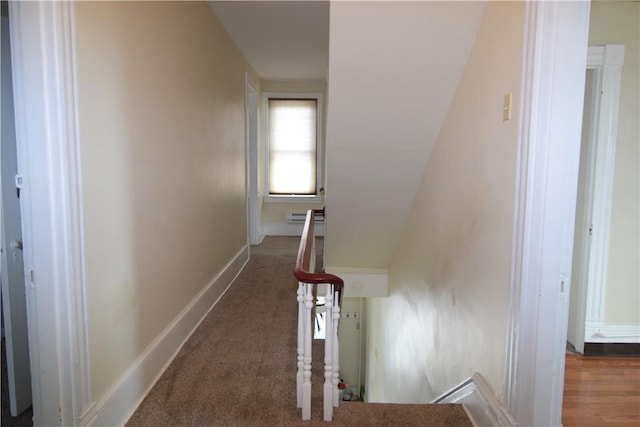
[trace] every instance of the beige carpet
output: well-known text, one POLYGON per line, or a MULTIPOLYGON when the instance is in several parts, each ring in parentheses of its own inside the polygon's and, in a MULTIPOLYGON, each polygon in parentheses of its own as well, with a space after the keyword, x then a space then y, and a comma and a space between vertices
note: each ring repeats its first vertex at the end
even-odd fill
MULTIPOLYGON (((188 341, 129 421, 128 426, 258 426, 329 425, 322 421, 321 390, 321 358, 314 357, 314 371, 312 421, 302 422, 300 411, 296 409, 295 386, 296 346, 296 309, 295 294, 297 283, 292 274, 299 239, 287 237, 267 237, 262 245, 251 247, 251 259, 246 268, 188 341)), ((356 402, 341 402, 341 406, 334 411, 334 426, 472 426, 460 405, 407 405, 367 404, 356 402)), ((314 354, 321 354, 321 348, 314 348, 314 354)))

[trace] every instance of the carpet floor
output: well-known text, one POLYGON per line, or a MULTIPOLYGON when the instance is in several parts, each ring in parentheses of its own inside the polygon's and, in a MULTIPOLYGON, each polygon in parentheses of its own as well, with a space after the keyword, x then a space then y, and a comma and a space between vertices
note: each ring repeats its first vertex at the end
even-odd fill
MULTIPOLYGON (((322 357, 314 356, 312 421, 302 422, 300 410, 296 408, 295 386, 297 309, 295 299, 297 283, 292 274, 299 237, 267 237, 261 245, 251 247, 251 259, 234 283, 189 339, 130 419, 127 426, 265 426, 328 425, 322 421, 322 357)), ((341 402, 340 408, 335 408, 333 426, 472 426, 461 405, 413 405, 367 404, 360 402, 341 402)), ((321 355, 322 340, 314 344, 314 354, 321 355)))

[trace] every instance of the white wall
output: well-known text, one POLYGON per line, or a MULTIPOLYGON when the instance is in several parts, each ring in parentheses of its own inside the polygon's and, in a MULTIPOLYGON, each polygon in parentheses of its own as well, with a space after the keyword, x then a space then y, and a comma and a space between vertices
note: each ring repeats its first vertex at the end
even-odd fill
POLYGON ((611 325, 640 326, 640 124, 640 65, 640 3, 619 1, 603 2, 592 2, 589 41, 590 45, 625 44, 625 59, 622 71, 622 76, 617 134, 614 181, 606 290, 605 323, 611 325))
POLYGON ((398 249, 395 253, 390 271, 390 294, 388 298, 370 298, 367 302, 367 345, 368 361, 366 383, 368 400, 425 403, 469 377, 476 371, 482 373, 499 397, 503 390, 512 239, 516 153, 518 128, 525 4, 519 2, 488 2, 477 36, 451 106, 425 168, 415 200, 398 249), (503 95, 513 91, 512 121, 502 121, 503 95))
POLYGON ((246 244, 245 141, 244 74, 251 69, 205 3, 187 2, 80 2, 75 5, 80 134, 82 155, 82 174, 90 351, 93 397, 98 401, 126 375, 140 355, 246 244))
POLYGON ((330 10, 330 53, 328 87, 326 203, 327 207, 326 266, 338 268, 388 268, 410 210, 429 154, 450 104, 472 44, 484 6, 484 2, 426 2, 332 2, 330 10))

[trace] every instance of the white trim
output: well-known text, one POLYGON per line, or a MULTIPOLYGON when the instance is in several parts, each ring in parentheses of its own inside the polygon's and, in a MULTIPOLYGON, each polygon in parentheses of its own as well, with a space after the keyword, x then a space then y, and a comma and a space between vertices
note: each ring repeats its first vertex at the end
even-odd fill
POLYGON ((98 403, 94 418, 89 419, 83 419, 82 425, 110 426, 124 425, 181 349, 184 344, 232 284, 249 260, 249 247, 245 245, 209 283, 183 310, 171 323, 147 348, 135 361, 116 384, 105 395, 98 403))
POLYGON ((569 290, 575 214, 581 127, 585 78, 590 2, 526 2, 526 18, 521 106, 521 116, 516 179, 516 205, 514 211, 514 236, 505 369, 505 405, 520 425, 561 426, 561 416, 569 290))
POLYGON ((598 46, 589 46, 588 51, 587 64, 587 68, 590 69, 607 66, 621 66, 624 64, 625 54, 625 50, 624 45, 620 45, 608 44, 610 45, 598 46))
POLYGON ((320 92, 309 93, 283 92, 263 92, 262 97, 262 116, 263 114, 262 128, 263 162, 263 200, 266 202, 282 202, 299 203, 308 202, 310 203, 323 202, 324 198, 321 191, 324 187, 324 178, 322 165, 324 141, 323 139, 324 117, 324 95, 320 92), (313 99, 317 100, 317 122, 316 145, 316 196, 302 195, 269 195, 269 114, 268 102, 269 98, 290 99, 313 99))
POLYGON ((585 342, 594 343, 640 343, 640 325, 607 325, 603 322, 591 322, 587 321, 585 329, 585 342))
POLYGON ((84 262, 81 173, 77 115, 74 32, 74 3, 41 1, 37 2, 9 2, 10 13, 19 173, 24 177, 24 189, 21 195, 24 251, 34 412, 34 425, 76 425, 81 416, 92 408, 86 308, 86 290, 84 262))
POLYGON ((484 378, 478 373, 474 373, 472 377, 435 399, 432 403, 441 404, 462 404, 473 425, 476 426, 515 426, 517 425, 514 419, 500 403, 484 378))
MULTIPOLYGON (((279 223, 268 223, 264 225, 264 234, 267 236, 301 236, 305 224, 279 223)), ((314 227, 314 231, 316 236, 324 236, 325 229, 323 224, 316 224, 314 227)))
MULTIPOLYGON (((584 347, 584 340, 589 270, 589 256, 591 249, 591 232, 594 203, 593 192, 595 174, 594 174, 596 158, 596 128, 600 95, 600 85, 597 81, 591 86, 589 95, 585 84, 585 98, 587 94, 591 100, 590 105, 585 105, 583 117, 583 133, 581 143, 581 152, 587 151, 584 159, 581 158, 580 171, 584 181, 582 188, 578 186, 582 193, 577 195, 577 202, 582 196, 582 203, 576 205, 576 227, 574 241, 574 251, 573 256, 575 267, 572 272, 571 288, 571 304, 575 309, 573 321, 569 323, 567 340, 573 344, 577 352, 583 353, 584 347), (577 228, 580 225, 582 229, 577 228)), ((593 55, 593 49, 588 47, 589 57, 593 55)))

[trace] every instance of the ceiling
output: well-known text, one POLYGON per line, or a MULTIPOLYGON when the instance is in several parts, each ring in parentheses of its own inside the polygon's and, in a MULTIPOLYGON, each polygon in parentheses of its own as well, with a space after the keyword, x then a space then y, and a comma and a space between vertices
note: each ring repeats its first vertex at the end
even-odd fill
POLYGON ((326 79, 328 64, 329 38, 329 1, 208 1, 210 6, 227 32, 262 79, 286 80, 291 79, 326 79))

